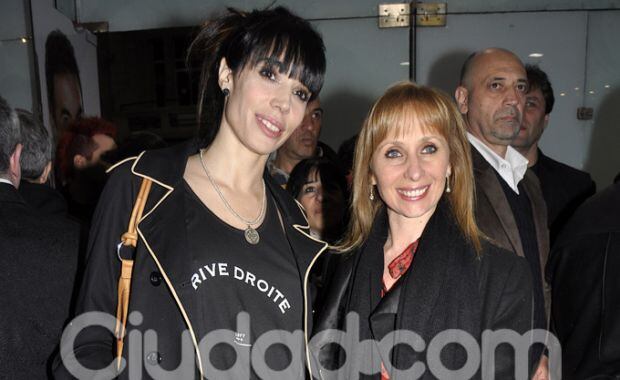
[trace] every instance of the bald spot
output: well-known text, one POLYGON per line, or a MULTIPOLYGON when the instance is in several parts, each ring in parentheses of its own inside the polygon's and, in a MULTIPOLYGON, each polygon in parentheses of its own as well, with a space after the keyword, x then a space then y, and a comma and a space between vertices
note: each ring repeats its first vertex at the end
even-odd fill
POLYGON ((460 85, 468 89, 471 89, 472 80, 480 75, 485 71, 485 67, 491 62, 502 61, 510 63, 517 63, 523 68, 523 72, 525 76, 525 69, 523 64, 519 58, 511 51, 501 48, 489 48, 470 55, 464 63, 461 74, 460 85))

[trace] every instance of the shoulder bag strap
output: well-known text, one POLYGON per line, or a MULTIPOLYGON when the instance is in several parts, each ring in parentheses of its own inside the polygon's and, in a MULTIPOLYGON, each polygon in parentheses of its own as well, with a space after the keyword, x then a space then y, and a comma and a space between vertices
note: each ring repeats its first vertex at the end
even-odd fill
MULTIPOLYGON (((116 345, 117 369, 120 369, 121 359, 123 349, 126 323, 128 312, 130 289, 134 259, 124 259, 119 256, 121 263, 121 272, 118 283, 118 295, 116 317, 116 325, 115 329, 116 345)), ((132 211, 127 230, 121 237, 121 244, 127 246, 136 247, 138 238, 137 229, 137 225, 141 218, 151 186, 152 182, 149 178, 143 178, 139 192, 132 211)))

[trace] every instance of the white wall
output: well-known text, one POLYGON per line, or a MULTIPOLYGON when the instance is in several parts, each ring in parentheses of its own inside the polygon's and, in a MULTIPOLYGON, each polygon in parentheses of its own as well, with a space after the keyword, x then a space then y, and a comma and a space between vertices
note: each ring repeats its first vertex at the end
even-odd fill
POLYGON ((418 82, 441 88, 452 95, 457 84, 461 66, 466 57, 472 52, 487 47, 497 46, 509 49, 522 58, 524 62, 537 63, 548 73, 556 94, 556 104, 551 116, 550 123, 541 140, 542 149, 551 156, 578 168, 583 168, 587 149, 583 143, 585 122, 576 120, 577 108, 583 104, 583 96, 581 91, 577 92, 572 89, 576 87, 583 89, 585 81, 585 56, 586 50, 587 12, 544 12, 539 13, 524 13, 453 15, 449 16, 447 28, 423 28, 419 30, 417 52, 418 56, 417 73, 418 82), (532 52, 544 53, 544 57, 534 59, 527 57, 532 52), (566 92, 566 96, 560 97, 559 92, 566 92))
MULTIPOLYGON (((244 9, 260 8, 275 3, 269 0, 242 1, 238 0, 216 0, 212 1, 198 0, 105 0, 80 0, 79 20, 83 22, 109 21, 109 31, 119 31, 136 30, 177 26, 199 25, 207 16, 228 6, 244 9)), ((497 12, 535 10, 620 8, 620 0, 486 0, 447 0, 449 12, 497 12)), ((395 3, 400 1, 394 0, 385 1, 357 0, 338 1, 322 0, 276 0, 275 5, 287 6, 304 18, 313 19, 330 19, 346 17, 371 17, 377 15, 377 6, 381 3, 395 3)))
POLYGON ((12 107, 31 110, 33 105, 31 82, 31 57, 29 51, 32 40, 22 43, 20 39, 27 36, 27 17, 23 0, 2 0, 0 4, 0 37, 0 96, 4 97, 12 107))

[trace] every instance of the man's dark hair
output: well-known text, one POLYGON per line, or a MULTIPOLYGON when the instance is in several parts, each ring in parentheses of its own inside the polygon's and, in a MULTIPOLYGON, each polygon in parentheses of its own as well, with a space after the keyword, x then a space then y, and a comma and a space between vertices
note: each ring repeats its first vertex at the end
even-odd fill
POLYGON ((23 146, 20 160, 21 166, 21 174, 22 178, 30 180, 36 180, 42 175, 45 168, 52 158, 52 146, 48 131, 39 120, 36 120, 31 112, 25 110, 17 109, 16 112, 19 118, 21 129, 21 134, 23 146))
POLYGON ((540 69, 538 65, 526 64, 526 71, 529 84, 529 91, 540 89, 543 95, 545 102, 545 114, 550 114, 553 108, 555 99, 552 86, 549 80, 547 75, 544 71, 540 69))
POLYGON ((16 147, 21 141, 19 121, 15 112, 4 98, 0 96, 0 175, 6 174, 10 165, 10 157, 14 152, 16 147))
POLYGON ((112 138, 116 138, 117 129, 114 124, 104 119, 97 117, 85 117, 75 121, 70 125, 68 130, 62 135, 58 144, 58 149, 56 155, 56 163, 61 173, 63 179, 72 178, 74 172, 73 159, 75 155, 81 155, 88 159, 92 158, 92 154, 98 147, 92 137, 96 135, 106 135, 112 138))
POLYGON ((47 90, 49 105, 49 109, 53 110, 54 84, 54 76, 57 74, 71 74, 75 75, 81 89, 81 84, 79 71, 73 47, 66 35, 59 30, 50 31, 46 41, 45 56, 45 66, 47 90))

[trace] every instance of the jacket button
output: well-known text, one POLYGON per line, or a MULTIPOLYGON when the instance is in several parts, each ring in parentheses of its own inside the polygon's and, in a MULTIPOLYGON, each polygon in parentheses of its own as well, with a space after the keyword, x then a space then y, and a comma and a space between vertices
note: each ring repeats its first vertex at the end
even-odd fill
POLYGON ((160 353, 158 352, 153 351, 153 352, 148 353, 146 357, 146 362, 151 365, 156 365, 162 362, 162 357, 160 353))
POLYGON ((161 284, 162 278, 161 274, 159 272, 155 271, 153 271, 150 275, 150 281, 153 286, 158 286, 161 284))

